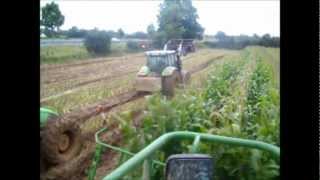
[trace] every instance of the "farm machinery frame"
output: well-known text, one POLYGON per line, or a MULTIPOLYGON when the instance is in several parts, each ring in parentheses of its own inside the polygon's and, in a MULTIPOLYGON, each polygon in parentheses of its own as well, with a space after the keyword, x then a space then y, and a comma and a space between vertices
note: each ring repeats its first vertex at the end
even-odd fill
MULTIPOLYGON (((258 149, 270 153, 278 163, 280 159, 280 148, 276 146, 260 141, 237 138, 207 134, 185 131, 177 131, 164 134, 159 137, 146 147, 136 154, 135 154, 124 149, 107 144, 101 141, 99 137, 103 132, 107 131, 107 128, 104 128, 95 133, 96 151, 88 177, 89 180, 94 180, 96 172, 96 170, 101 159, 102 152, 102 148, 108 148, 131 156, 133 156, 109 174, 104 177, 103 180, 111 180, 120 179, 129 173, 137 169, 137 167, 143 164, 143 171, 142 173, 143 179, 150 179, 150 175, 152 174, 153 168, 152 164, 156 164, 164 167, 166 176, 175 177, 166 179, 182 179, 186 173, 194 177, 196 176, 201 179, 202 176, 212 175, 213 162, 209 163, 206 165, 199 163, 187 168, 186 167, 187 158, 193 162, 211 159, 210 155, 203 154, 199 154, 199 145, 204 142, 213 144, 214 143, 218 144, 229 145, 247 148, 258 149), (189 154, 183 154, 173 155, 168 158, 166 162, 160 162, 151 158, 154 153, 167 146, 171 141, 193 141, 189 154), (172 159, 182 159, 180 167, 170 171, 168 164, 172 159), (195 175, 191 173, 196 172, 195 175)), ((214 177, 205 178, 210 180, 214 177)))

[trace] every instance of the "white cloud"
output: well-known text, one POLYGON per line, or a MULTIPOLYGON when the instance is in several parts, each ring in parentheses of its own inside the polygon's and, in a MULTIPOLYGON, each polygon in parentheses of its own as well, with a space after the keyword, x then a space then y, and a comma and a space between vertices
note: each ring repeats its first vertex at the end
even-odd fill
MULTIPOLYGON (((146 27, 151 23, 157 26, 157 16, 159 12, 159 4, 163 1, 145 1, 109 1, 61 1, 54 1, 59 4, 60 9, 65 16, 65 22, 61 29, 68 29, 73 26, 76 26, 80 28, 91 29, 95 27, 108 30, 116 30, 121 27, 125 32, 146 31, 146 27)), ((280 1, 274 1, 212 1, 198 0, 192 2, 197 9, 200 23, 205 29, 205 34, 215 34, 219 29, 225 32, 229 35, 246 34, 250 35, 254 33, 261 35, 267 33, 279 36, 280 26, 280 1)), ((45 1, 41 0, 41 6, 43 6, 50 1, 45 1)))

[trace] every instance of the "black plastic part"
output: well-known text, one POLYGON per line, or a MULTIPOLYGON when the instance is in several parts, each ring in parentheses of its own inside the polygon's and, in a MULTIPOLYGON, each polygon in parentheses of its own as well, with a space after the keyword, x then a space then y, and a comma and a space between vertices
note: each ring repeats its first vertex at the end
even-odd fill
POLYGON ((209 156, 204 154, 176 154, 178 155, 173 155, 168 158, 166 164, 165 175, 165 179, 168 180, 213 180, 213 176, 214 172, 213 170, 214 165, 212 157, 209 156))

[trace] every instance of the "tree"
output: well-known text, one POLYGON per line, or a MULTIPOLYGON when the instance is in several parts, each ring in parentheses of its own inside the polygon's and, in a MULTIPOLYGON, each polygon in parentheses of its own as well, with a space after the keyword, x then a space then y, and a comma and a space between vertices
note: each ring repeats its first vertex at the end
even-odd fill
POLYGON ((118 33, 112 30, 109 30, 105 32, 111 37, 117 37, 118 35, 118 33))
POLYGON ((151 37, 153 37, 156 32, 155 28, 153 24, 149 24, 151 25, 148 25, 147 30, 148 35, 151 37))
POLYGON ((261 41, 261 45, 269 47, 270 46, 272 46, 272 40, 270 34, 264 34, 261 39, 262 43, 261 41))
POLYGON ((117 30, 119 31, 117 32, 118 36, 120 39, 124 37, 125 34, 123 30, 121 28, 117 30))
POLYGON ((197 22, 198 16, 196 10, 193 6, 191 0, 165 0, 160 6, 160 12, 158 16, 159 29, 158 32, 164 33, 165 41, 175 38, 196 38, 201 39, 204 31, 204 28, 197 22))
POLYGON ((214 37, 220 41, 224 41, 227 37, 227 36, 224 32, 220 31, 218 31, 214 37))
POLYGON ((49 3, 51 4, 46 4, 45 6, 41 8, 41 18, 40 22, 42 26, 44 26, 45 29, 44 32, 46 35, 46 36, 50 37, 54 36, 56 31, 59 31, 59 27, 63 25, 65 18, 62 14, 60 10, 58 5, 53 2, 49 3))
POLYGON ((104 55, 110 52, 111 39, 109 35, 105 32, 101 31, 99 31, 96 29, 89 31, 85 39, 85 41, 84 43, 86 48, 91 54, 98 55, 104 55))
POLYGON ((145 33, 141 31, 138 31, 131 34, 128 34, 127 37, 130 38, 144 39, 148 38, 148 34, 145 33))
POLYGON ((74 27, 71 27, 71 30, 70 28, 67 34, 68 37, 73 38, 79 37, 79 32, 80 32, 78 28, 76 26, 72 26, 74 27))

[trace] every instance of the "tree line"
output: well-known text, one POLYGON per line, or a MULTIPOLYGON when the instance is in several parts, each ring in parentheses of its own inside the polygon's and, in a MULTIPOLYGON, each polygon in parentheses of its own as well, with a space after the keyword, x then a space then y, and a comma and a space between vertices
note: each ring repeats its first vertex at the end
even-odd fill
POLYGON ((54 33, 50 33, 43 28, 41 29, 41 33, 44 33, 47 37, 54 38, 84 38, 91 32, 95 31, 99 31, 107 35, 112 38, 120 38, 118 39, 127 38, 145 39, 149 38, 149 35, 147 33, 140 31, 135 32, 131 33, 125 33, 121 28, 116 31, 112 30, 100 30, 96 28, 87 30, 88 29, 81 29, 75 26, 74 26, 67 30, 60 30, 55 32, 53 36, 52 34, 54 33))
MULTIPOLYGON (((74 26, 67 30, 60 30, 60 26, 64 23, 65 18, 60 11, 58 5, 53 2, 41 8, 40 24, 41 22, 40 31, 48 37, 83 38, 85 39, 85 44, 89 52, 100 54, 107 53, 110 49, 110 39, 114 37, 119 39, 126 38, 148 39, 152 40, 152 47, 155 49, 162 49, 166 42, 171 39, 197 39, 202 40, 204 35, 204 29, 198 22, 198 16, 196 8, 192 4, 192 0, 164 0, 160 5, 160 10, 157 19, 157 28, 152 24, 149 25, 146 30, 147 33, 140 31, 132 33, 125 33, 120 27, 117 31, 109 30, 99 30, 96 28, 89 30, 77 28, 79 27, 74 26)), ((205 41, 205 44, 210 47, 217 48, 223 48, 240 49, 250 45, 259 45, 269 47, 277 47, 280 45, 280 41, 279 37, 272 37, 268 34, 261 36, 256 35, 250 36, 245 35, 235 36, 229 36, 220 30, 214 37, 217 41, 205 41)), ((139 48, 139 44, 136 42, 130 42, 129 47, 139 48)))
POLYGON ((215 40, 206 40, 204 43, 208 46, 214 48, 220 48, 237 49, 241 49, 247 46, 258 45, 268 47, 279 47, 280 45, 280 38, 278 37, 273 37, 269 34, 265 34, 259 37, 256 33, 252 36, 245 35, 233 36, 229 36, 224 33, 225 32, 219 31, 212 38, 215 40))

